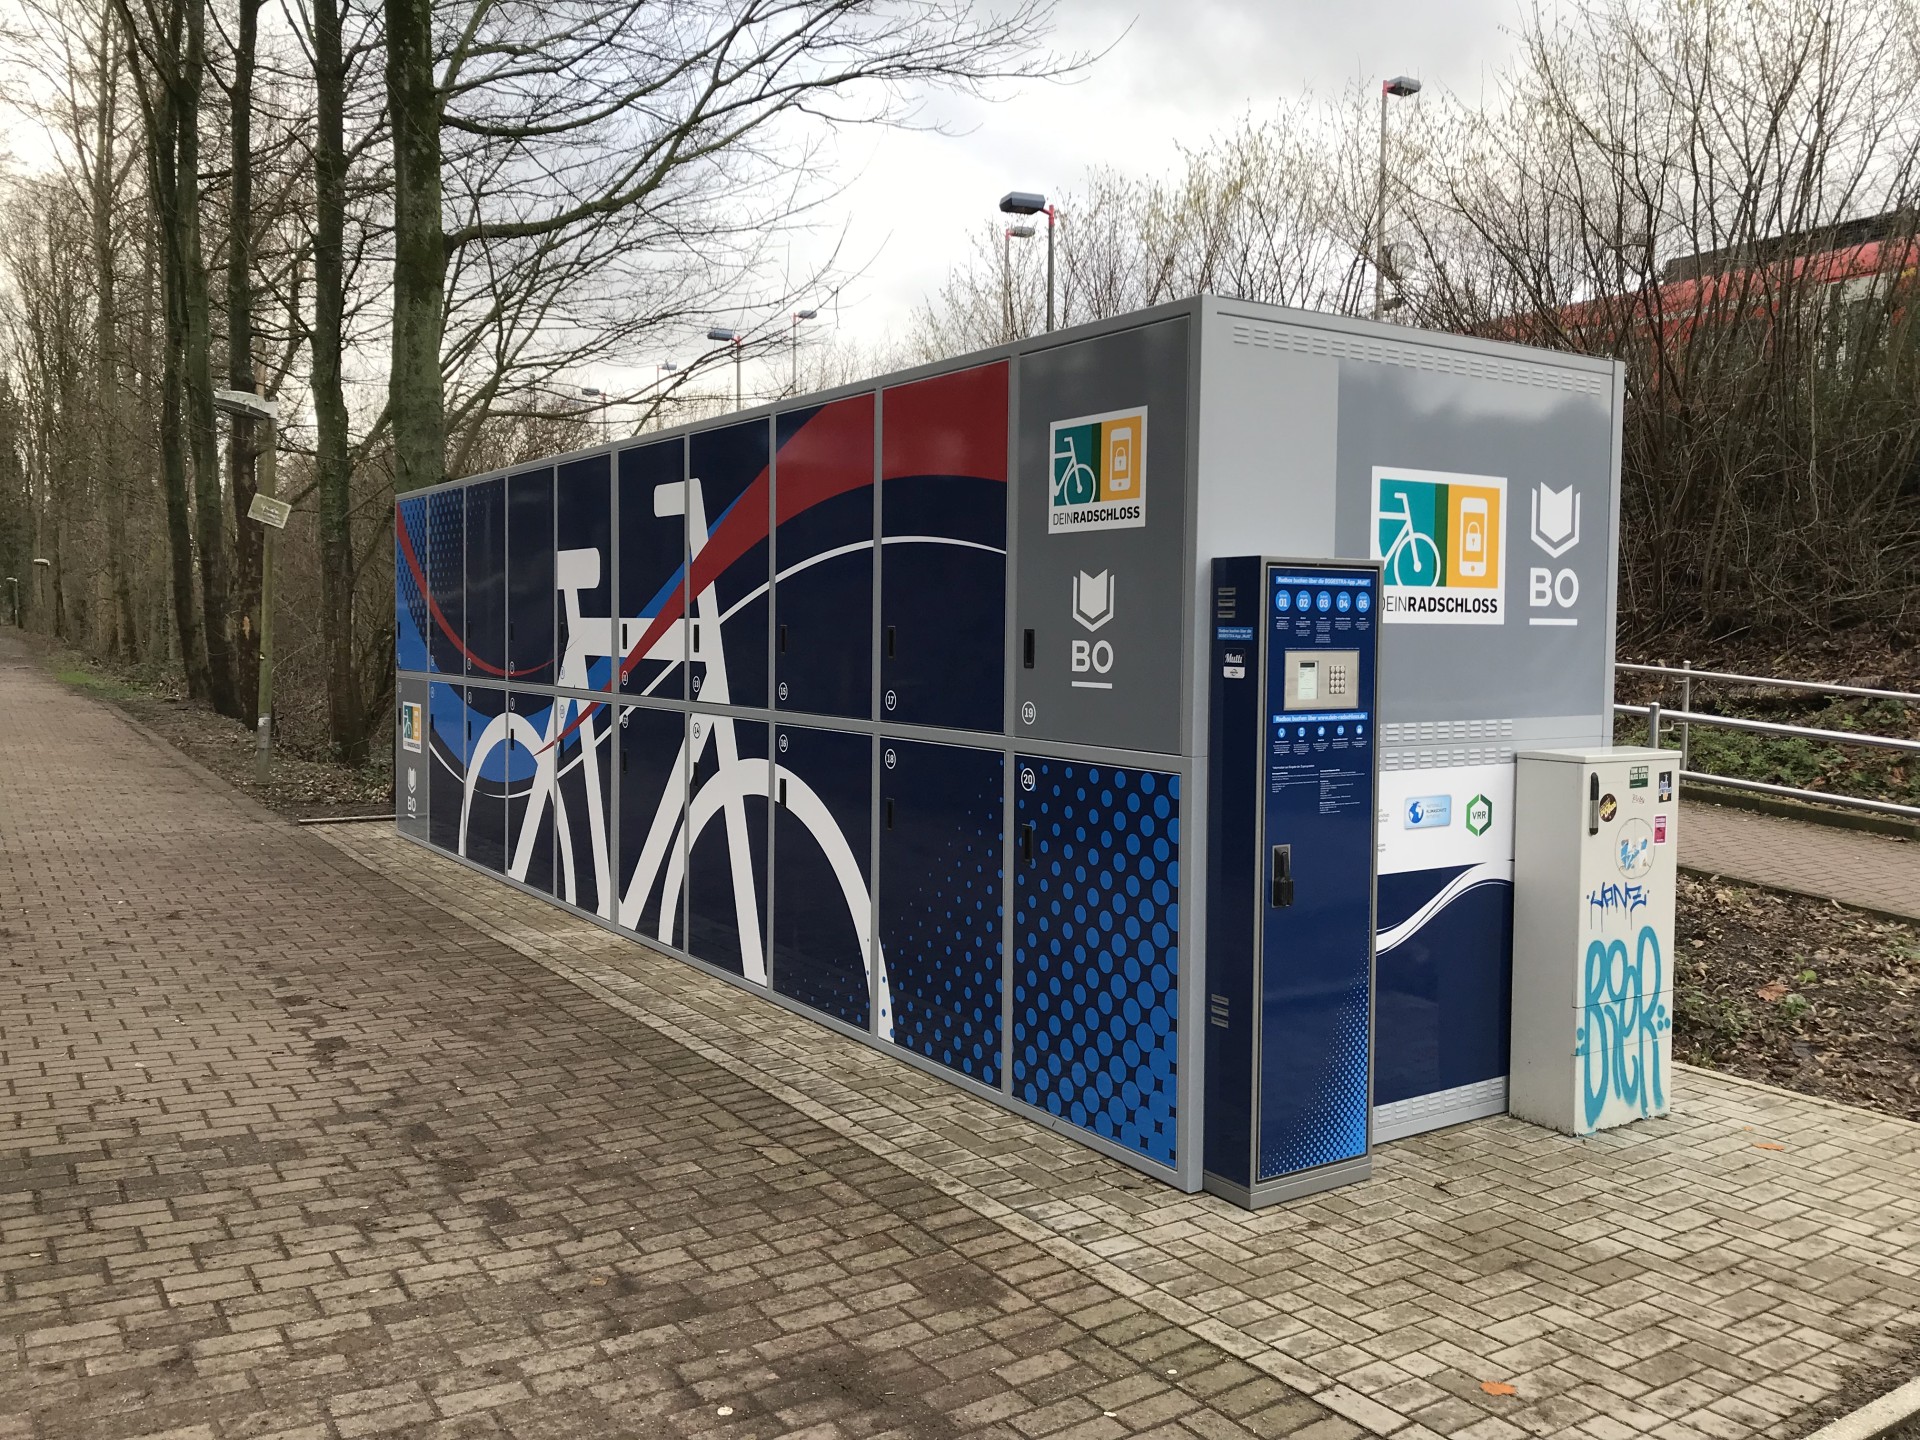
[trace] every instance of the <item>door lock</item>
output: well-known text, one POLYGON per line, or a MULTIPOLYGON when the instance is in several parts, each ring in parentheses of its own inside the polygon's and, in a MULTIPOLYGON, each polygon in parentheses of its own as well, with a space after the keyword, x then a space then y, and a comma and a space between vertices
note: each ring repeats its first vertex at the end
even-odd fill
POLYGON ((1289 844, 1272 846, 1271 867, 1270 902, 1272 908, 1284 908, 1292 905, 1294 897, 1294 882, 1291 873, 1291 848, 1289 844))

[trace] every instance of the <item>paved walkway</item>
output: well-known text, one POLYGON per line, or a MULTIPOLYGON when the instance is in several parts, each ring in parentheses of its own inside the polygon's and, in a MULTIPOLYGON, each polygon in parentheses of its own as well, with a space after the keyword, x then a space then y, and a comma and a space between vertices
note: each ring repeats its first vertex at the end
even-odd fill
POLYGON ((1911 918, 1920 919, 1920 843, 1882 835, 1810 823, 1718 805, 1690 804, 1684 808, 1680 830, 1680 862, 1688 868, 1911 918))
POLYGON ((1920 1313, 1920 1127, 1693 1071, 1676 1077, 1680 1115, 1582 1143, 1496 1119, 1385 1147, 1371 1182, 1257 1215, 1173 1192, 878 1054, 367 825, 301 833, 246 805, 125 725, 0 654, 0 795, 0 1438, 422 1435, 1199 1436, 1723 1437, 1802 1434, 1821 1404, 1859 1402, 1854 1372, 1903 1362, 1920 1313))

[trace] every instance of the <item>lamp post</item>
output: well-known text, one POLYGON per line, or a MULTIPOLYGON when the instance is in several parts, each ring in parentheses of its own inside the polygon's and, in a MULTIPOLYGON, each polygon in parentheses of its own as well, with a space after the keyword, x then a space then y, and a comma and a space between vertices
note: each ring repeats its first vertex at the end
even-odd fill
MULTIPOLYGON (((652 387, 657 391, 666 375, 677 373, 679 369, 678 364, 670 359, 655 363, 656 377, 652 387)), ((664 399, 669 397, 656 395, 651 405, 651 411, 653 418, 653 427, 656 431, 661 428, 661 406, 664 399)))
POLYGON ((1383 278, 1386 261, 1384 233, 1385 229, 1387 153, 1387 102, 1389 96, 1403 98, 1417 94, 1421 88, 1421 82, 1409 76, 1397 76, 1383 82, 1380 105, 1380 126, 1374 247, 1374 290, 1372 318, 1378 321, 1382 316, 1383 278))
POLYGON ((1034 225, 1023 223, 1007 227, 1003 234, 1003 283, 1005 318, 1005 338, 1010 341, 1016 339, 1011 280, 1011 240, 1015 238, 1028 239, 1036 233, 1034 225))
POLYGON ((790 348, 791 364, 790 393, 797 393, 797 327, 799 322, 816 318, 818 314, 817 308, 809 308, 793 312, 790 321, 790 348))
POLYGON ((11 602, 12 620, 16 629, 21 628, 21 623, 18 576, 8 576, 4 578, 11 588, 11 602))
POLYGON ((276 534, 285 526, 292 506, 276 498, 278 401, 249 391, 215 390, 215 408, 231 415, 244 415, 262 423, 262 441, 259 449, 256 493, 247 515, 266 527, 263 542, 256 722, 255 780, 263 785, 269 778, 272 753, 271 715, 272 711, 273 627, 276 534))
POLYGON ((741 335, 734 329, 712 328, 706 333, 709 340, 732 343, 736 372, 736 411, 742 408, 741 353, 741 335))
POLYGON ((1055 324, 1054 293, 1055 259, 1054 244, 1055 211, 1042 194, 1030 192, 1010 192, 999 201, 999 211, 1011 215, 1030 216, 1044 213, 1047 218, 1047 305, 1046 328, 1051 331, 1055 324))
POLYGON ((602 414, 603 443, 610 443, 610 402, 600 389, 593 387, 582 387, 580 393, 582 397, 599 401, 602 414))
POLYGON ((36 556, 31 559, 34 576, 34 594, 37 614, 42 613, 43 597, 40 577, 42 573, 51 569, 52 562, 49 558, 36 556))

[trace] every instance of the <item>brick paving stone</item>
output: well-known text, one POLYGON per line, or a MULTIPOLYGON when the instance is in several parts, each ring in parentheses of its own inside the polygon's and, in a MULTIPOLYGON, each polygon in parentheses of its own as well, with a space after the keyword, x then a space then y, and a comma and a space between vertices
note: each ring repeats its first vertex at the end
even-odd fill
POLYGON ((1688 869, 1819 897, 1911 919, 1920 919, 1920 843, 1896 837, 1800 821, 1718 805, 1690 804, 1684 809, 1679 838, 1679 862, 1688 869))
MULTIPOLYGON (((0 1435, 9 1440, 550 1436, 1012 1437, 1106 1419, 1092 1393, 1131 1380, 1138 1395, 1181 1395, 1154 1357, 1182 1345, 1213 1369, 1232 1358, 737 1073, 548 970, 486 928, 451 918, 323 840, 259 811, 100 704, 67 694, 0 640, 0 732, 8 735, 0 829, 0 1435), (1096 1329, 1125 1324, 1177 1340, 1139 1357, 1094 1339, 1096 1329)), ((1324 1406, 1288 1391, 1296 1410, 1286 1431, 1257 1430, 1199 1395, 1179 1399, 1212 1437, 1295 1432, 1329 1417, 1324 1406)))

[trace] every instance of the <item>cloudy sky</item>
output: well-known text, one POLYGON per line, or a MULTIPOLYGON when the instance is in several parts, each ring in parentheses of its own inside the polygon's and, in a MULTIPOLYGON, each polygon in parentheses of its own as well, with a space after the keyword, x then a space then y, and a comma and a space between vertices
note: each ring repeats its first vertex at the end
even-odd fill
POLYGON ((1487 73, 1511 55, 1520 0, 1060 0, 1057 42, 1062 51, 1114 48, 1076 84, 1028 86, 996 104, 948 101, 930 112, 954 133, 870 132, 842 146, 847 187, 842 203, 849 223, 843 255, 870 262, 839 299, 840 333, 863 344, 885 339, 966 251, 968 231, 993 213, 998 197, 1011 189, 1052 190, 1076 186, 1089 166, 1110 165, 1140 174, 1164 171, 1175 159, 1179 143, 1197 144, 1249 109, 1261 114, 1283 97, 1331 96, 1348 86, 1404 72, 1468 97, 1478 97, 1487 73))

